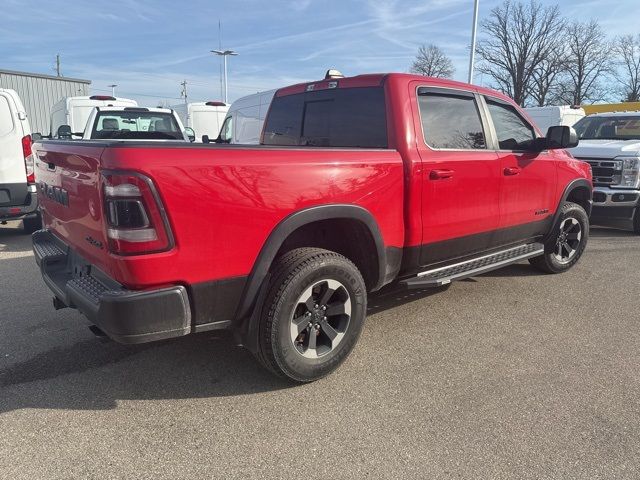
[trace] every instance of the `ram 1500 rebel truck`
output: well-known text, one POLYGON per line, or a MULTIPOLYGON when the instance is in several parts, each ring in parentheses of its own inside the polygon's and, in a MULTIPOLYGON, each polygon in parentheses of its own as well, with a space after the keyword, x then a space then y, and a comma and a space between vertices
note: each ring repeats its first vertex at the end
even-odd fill
POLYGON ((640 235, 640 112, 614 112, 591 115, 580 120, 575 126, 579 139, 579 145, 570 151, 574 156, 589 163, 592 168, 594 186, 592 224, 629 229, 640 235))
POLYGON ((232 329, 237 337, 269 370, 298 382, 314 381, 335 369, 349 354, 359 337, 366 314, 368 294, 395 280, 408 288, 439 286, 526 259, 544 272, 562 272, 572 267, 583 253, 588 238, 592 186, 589 166, 564 152, 578 141, 569 126, 552 127, 543 138, 513 101, 493 91, 461 83, 403 74, 373 74, 294 85, 277 91, 265 121, 260 146, 106 141, 45 141, 36 144, 36 166, 45 228, 33 235, 35 256, 57 308, 76 307, 98 328, 114 340, 126 343, 146 342, 215 329, 232 329))

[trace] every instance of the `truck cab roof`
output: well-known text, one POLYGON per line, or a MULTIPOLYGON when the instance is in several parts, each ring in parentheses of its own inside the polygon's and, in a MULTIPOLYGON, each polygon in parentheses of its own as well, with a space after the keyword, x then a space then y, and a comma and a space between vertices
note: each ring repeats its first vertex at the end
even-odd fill
POLYGON ((334 78, 327 78, 315 81, 301 83, 285 87, 277 90, 276 97, 295 94, 325 88, 350 88, 380 86, 391 80, 403 83, 408 83, 412 81, 419 81, 434 87, 451 88, 459 90, 473 91, 512 102, 508 97, 494 90, 453 80, 406 73, 370 73, 350 77, 334 78))

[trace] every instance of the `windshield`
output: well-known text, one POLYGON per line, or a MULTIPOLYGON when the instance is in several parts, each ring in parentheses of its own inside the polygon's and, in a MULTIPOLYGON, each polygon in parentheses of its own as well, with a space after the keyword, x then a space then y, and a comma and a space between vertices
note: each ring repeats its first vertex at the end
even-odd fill
POLYGON ((106 111, 98 113, 91 136, 92 139, 127 139, 184 140, 184 136, 173 115, 169 113, 142 111, 106 111))
POLYGON ((597 139, 624 140, 640 140, 640 113, 636 115, 614 116, 598 116, 584 117, 573 126, 581 140, 597 139))

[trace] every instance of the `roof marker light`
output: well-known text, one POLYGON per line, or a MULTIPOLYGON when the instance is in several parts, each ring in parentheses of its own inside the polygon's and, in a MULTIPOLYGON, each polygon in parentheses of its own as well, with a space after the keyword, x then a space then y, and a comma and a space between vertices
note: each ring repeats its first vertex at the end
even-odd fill
POLYGON ((345 78, 344 77, 344 76, 339 70, 335 69, 328 69, 325 75, 325 79, 345 78))

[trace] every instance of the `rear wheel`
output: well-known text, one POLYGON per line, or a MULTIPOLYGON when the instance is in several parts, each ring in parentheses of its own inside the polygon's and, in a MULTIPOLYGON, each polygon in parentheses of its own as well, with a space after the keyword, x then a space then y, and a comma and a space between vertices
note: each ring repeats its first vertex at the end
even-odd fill
POLYGON ((23 231, 27 234, 31 234, 38 230, 42 229, 42 223, 41 218, 39 214, 23 218, 23 231))
POLYGON ((347 357, 354 347, 360 335, 366 314, 366 287, 361 274, 352 262, 338 253, 316 248, 300 248, 288 252, 277 261, 273 269, 260 320, 257 357, 264 366, 273 372, 297 382, 308 382, 316 380, 335 370, 347 357))
POLYGON ((537 268, 548 273, 561 273, 568 270, 578 262, 586 247, 589 234, 589 219, 584 209, 578 204, 568 202, 562 206, 557 224, 545 245, 545 253, 541 256, 530 259, 530 263, 537 268))

